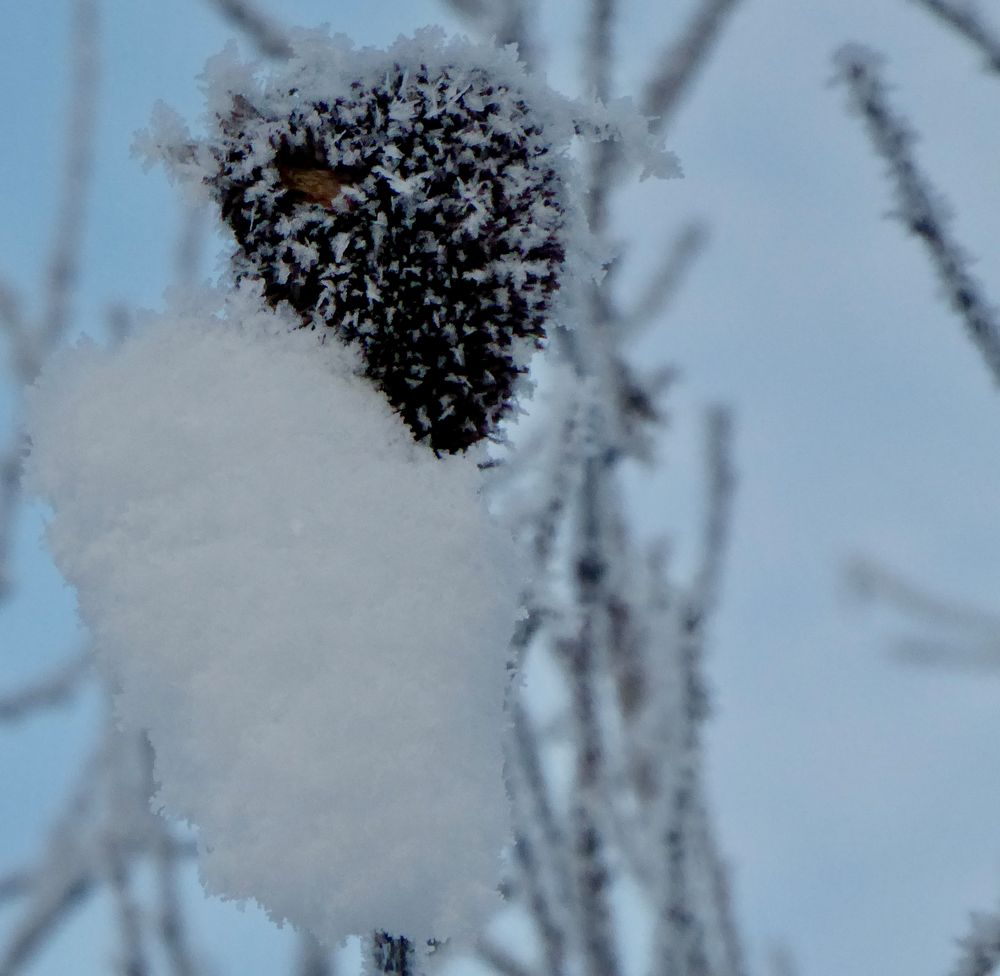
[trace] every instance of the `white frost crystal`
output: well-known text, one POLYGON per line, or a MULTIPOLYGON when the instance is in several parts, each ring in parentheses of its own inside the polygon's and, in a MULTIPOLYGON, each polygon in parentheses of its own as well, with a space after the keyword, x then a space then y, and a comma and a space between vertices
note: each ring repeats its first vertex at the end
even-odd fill
POLYGON ((378 928, 417 939, 470 935, 497 905, 498 858, 509 828, 501 755, 507 646, 517 614, 518 575, 512 540, 486 514, 473 455, 441 457, 418 445, 381 394, 359 376, 353 354, 264 306, 259 293, 248 288, 149 316, 135 336, 113 351, 87 343, 55 357, 31 399, 29 482, 54 508, 48 541, 77 597, 100 663, 114 684, 119 719, 127 729, 147 729, 156 754, 157 803, 199 826, 201 875, 210 891, 232 898, 255 898, 271 913, 330 940, 378 928))

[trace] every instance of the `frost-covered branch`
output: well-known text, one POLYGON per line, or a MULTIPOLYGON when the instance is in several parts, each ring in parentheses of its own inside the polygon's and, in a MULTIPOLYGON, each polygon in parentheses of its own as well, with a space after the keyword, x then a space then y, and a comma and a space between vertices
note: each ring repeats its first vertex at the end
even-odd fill
POLYGON ((886 163, 896 192, 898 219, 925 244, 934 267, 954 310, 962 317, 972 340, 979 349, 995 381, 1000 382, 1000 325, 995 307, 987 302, 978 283, 969 271, 969 257, 951 235, 949 209, 918 166, 914 152, 915 134, 909 125, 890 105, 881 72, 882 58, 863 46, 852 44, 840 48, 835 59, 841 78, 848 85, 852 105, 865 122, 873 147, 886 163))
POLYGON ((981 12, 972 0, 962 0, 958 3, 953 0, 911 0, 939 18, 977 48, 985 55, 988 68, 995 72, 1000 72, 1000 37, 992 27, 986 23, 981 12))
POLYGON ((290 57, 292 50, 285 31, 274 19, 260 11, 250 0, 205 0, 213 7, 230 23, 248 37, 265 56, 280 60, 290 57))
POLYGON ((514 752, 509 765, 509 784, 512 796, 515 835, 513 853, 519 872, 518 880, 541 940, 547 974, 558 976, 563 973, 566 956, 565 913, 570 901, 570 869, 565 855, 566 849, 564 832, 555 817, 550 788, 542 769, 541 743, 527 712, 514 695, 511 702, 514 752))

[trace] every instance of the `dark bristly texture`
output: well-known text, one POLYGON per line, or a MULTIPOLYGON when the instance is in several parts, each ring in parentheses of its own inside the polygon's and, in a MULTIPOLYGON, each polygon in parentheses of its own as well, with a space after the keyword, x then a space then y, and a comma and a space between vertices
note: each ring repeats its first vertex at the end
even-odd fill
POLYGON ((564 205, 551 151, 522 97, 480 69, 395 67, 374 81, 355 81, 349 97, 298 104, 288 116, 276 119, 238 95, 229 116, 222 119, 214 152, 220 172, 212 183, 223 214, 240 247, 234 258, 237 277, 261 280, 267 302, 294 306, 307 328, 323 327, 360 349, 366 374, 382 389, 416 436, 437 452, 457 452, 492 434, 512 403, 514 385, 530 354, 545 339, 545 325, 564 260, 564 205))

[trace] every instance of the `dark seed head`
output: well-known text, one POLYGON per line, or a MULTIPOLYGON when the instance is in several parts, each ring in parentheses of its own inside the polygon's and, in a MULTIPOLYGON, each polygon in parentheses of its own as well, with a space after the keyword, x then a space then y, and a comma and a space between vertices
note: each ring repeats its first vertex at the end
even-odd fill
POLYGON ((299 313, 304 328, 324 328, 360 348, 365 371, 388 398, 417 437, 438 452, 457 452, 492 434, 512 403, 515 383, 533 348, 540 346, 565 257, 565 208, 556 155, 521 94, 481 69, 395 65, 373 78, 354 82, 347 95, 324 101, 291 101, 295 108, 276 117, 239 95, 227 116, 219 118, 213 149, 218 171, 209 181, 239 246, 233 259, 237 277, 260 280, 270 304, 288 303, 299 313))

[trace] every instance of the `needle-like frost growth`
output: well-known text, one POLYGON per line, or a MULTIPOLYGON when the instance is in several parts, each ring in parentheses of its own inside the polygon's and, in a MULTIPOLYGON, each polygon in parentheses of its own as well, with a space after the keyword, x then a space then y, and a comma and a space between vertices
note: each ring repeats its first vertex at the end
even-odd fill
POLYGON ((55 357, 31 399, 29 482, 55 509, 48 540, 65 577, 74 585, 100 661, 116 685, 119 720, 129 729, 147 728, 156 756, 159 804, 199 825, 202 875, 209 890, 234 898, 255 898, 271 912, 330 940, 380 927, 416 938, 469 935, 497 905, 498 856, 507 838, 507 803, 501 775, 506 649, 516 619, 519 579, 510 535, 489 520, 480 496, 481 473, 470 455, 439 458, 416 442, 381 394, 361 376, 353 352, 298 328, 294 315, 271 311, 252 287, 227 295, 221 318, 204 302, 152 317, 118 350, 85 344, 55 357))
POLYGON ((360 351, 364 371, 386 395, 414 433, 439 452, 457 452, 494 433, 512 404, 516 383, 533 351, 542 344, 566 257, 567 210, 564 153, 574 128, 549 110, 553 96, 527 76, 513 55, 426 31, 385 51, 359 50, 314 31, 294 35, 294 57, 285 65, 258 73, 226 54, 213 61, 205 75, 210 111, 203 140, 173 146, 173 154, 188 163, 187 175, 207 186, 234 238, 233 269, 237 278, 262 281, 267 302, 293 306, 305 328, 328 329, 360 351))

